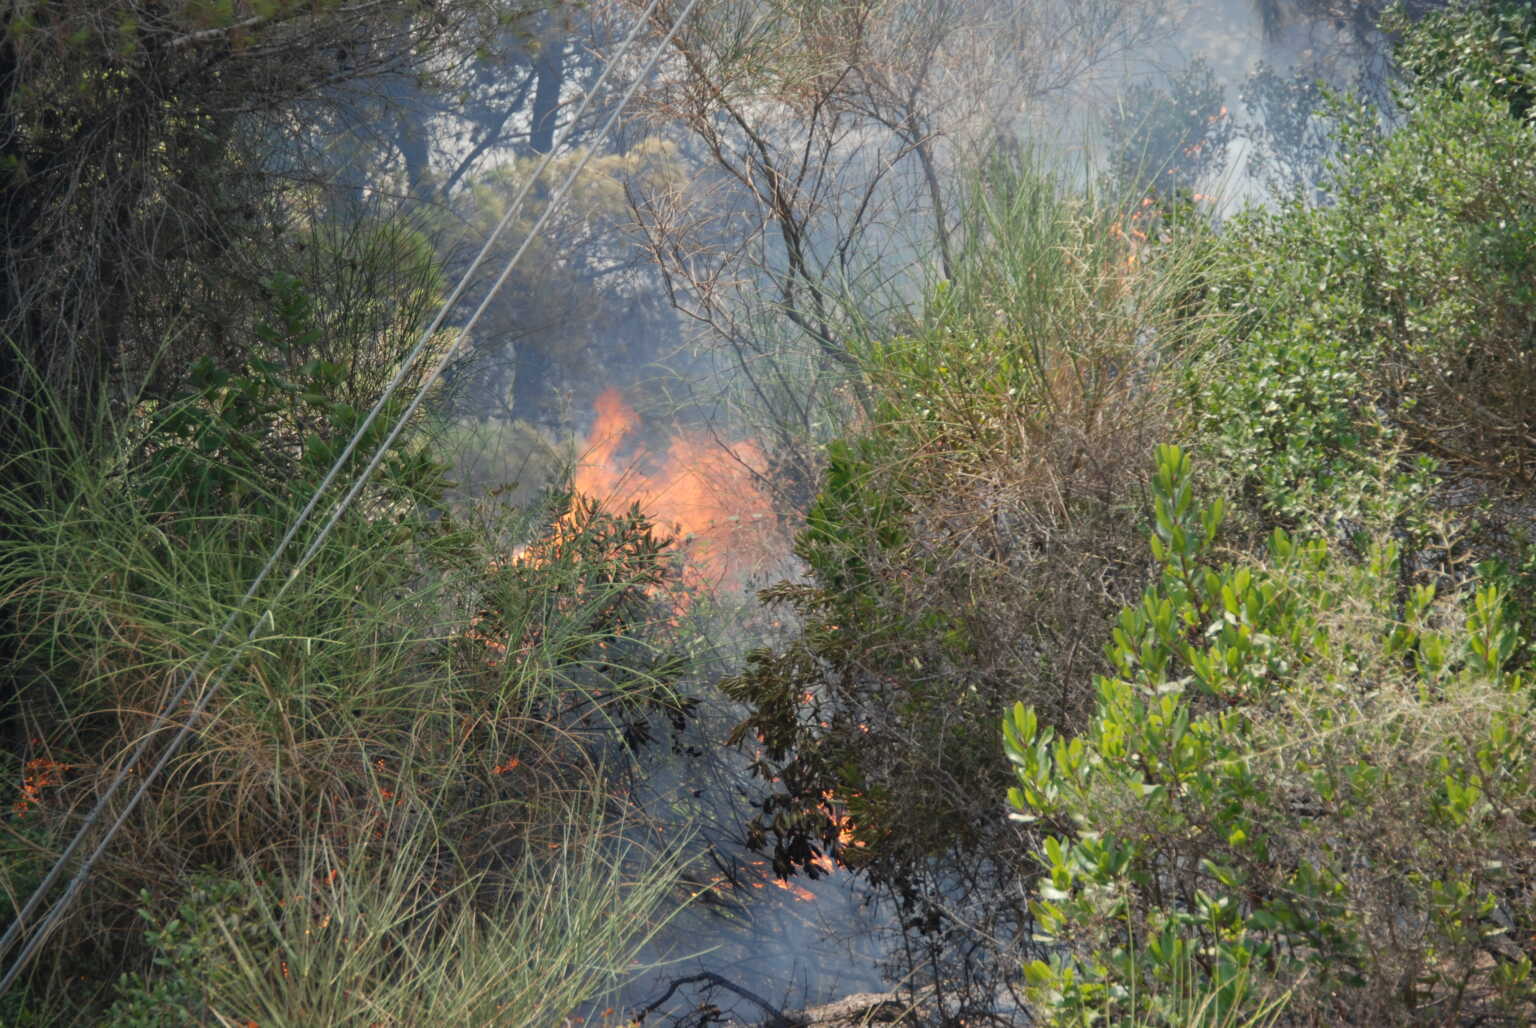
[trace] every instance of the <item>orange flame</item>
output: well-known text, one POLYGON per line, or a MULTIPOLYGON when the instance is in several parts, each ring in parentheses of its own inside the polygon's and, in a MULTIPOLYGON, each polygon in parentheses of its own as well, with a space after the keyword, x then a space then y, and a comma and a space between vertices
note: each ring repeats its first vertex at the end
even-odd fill
POLYGON ((597 499, 613 511, 637 504, 664 531, 675 532, 686 558, 684 576, 689 585, 707 588, 743 586, 747 575, 783 550, 780 531, 771 505, 757 483, 767 470, 767 460, 760 447, 750 441, 720 442, 701 433, 670 434, 664 454, 653 453, 643 442, 632 441, 643 422, 617 389, 609 388, 595 402, 596 419, 586 442, 585 456, 575 473, 573 485, 577 492, 597 499))
POLYGON ((14 803, 12 809, 18 815, 25 814, 31 807, 40 803, 44 788, 60 786, 63 781, 63 772, 71 766, 45 758, 36 758, 26 761, 19 798, 14 803))
POLYGON ((779 878, 771 878, 770 881, 776 886, 791 893, 799 900, 803 902, 814 902, 817 898, 815 894, 804 888, 779 878))
MULTIPOLYGON (((801 902, 815 902, 818 897, 810 890, 772 874, 767 868, 767 861, 758 860, 746 865, 752 869, 753 879, 746 882, 752 889, 763 889, 769 885, 788 892, 801 902)), ((723 876, 715 880, 723 881, 723 876)))
MULTIPOLYGON (((839 828, 838 837, 839 845, 846 849, 858 846, 856 835, 851 815, 845 809, 831 790, 823 790, 822 809, 839 828)), ((867 725, 858 726, 867 732, 867 725)))

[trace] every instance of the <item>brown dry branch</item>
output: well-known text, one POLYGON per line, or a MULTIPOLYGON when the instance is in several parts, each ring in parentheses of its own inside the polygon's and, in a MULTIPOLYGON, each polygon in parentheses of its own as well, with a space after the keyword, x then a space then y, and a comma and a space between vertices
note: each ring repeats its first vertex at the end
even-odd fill
MULTIPOLYGON (((695 145, 691 180, 660 191, 631 189, 630 204, 678 309, 698 324, 708 341, 724 346, 752 404, 767 414, 763 432, 807 480, 813 464, 807 443, 857 409, 868 416, 873 401, 853 350, 855 339, 896 323, 925 281, 953 276, 963 234, 959 212, 969 182, 960 170, 1019 131, 1024 110, 1047 96, 1062 96, 1094 70, 1157 35, 1163 0, 1102 0, 1081 4, 958 3, 953 0, 868 0, 830 5, 718 0, 705 5, 673 41, 672 54, 640 97, 639 109, 653 125, 685 132, 695 145)), ((671 24, 670 3, 654 13, 658 34, 671 24)))

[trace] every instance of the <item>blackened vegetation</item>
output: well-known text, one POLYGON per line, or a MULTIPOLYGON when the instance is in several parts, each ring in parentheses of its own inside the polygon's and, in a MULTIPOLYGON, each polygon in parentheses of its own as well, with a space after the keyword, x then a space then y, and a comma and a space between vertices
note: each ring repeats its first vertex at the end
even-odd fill
POLYGON ((1000 813, 996 788, 1007 788, 1008 766, 990 736, 994 712, 1022 689, 1041 698, 1064 728, 1082 723, 1114 612, 1142 582, 1147 562, 1138 554, 1137 521, 1120 500, 1137 489, 1129 433, 1088 461, 1065 446, 1033 468, 1044 477, 1032 482, 1017 464, 992 493, 963 491, 969 475, 938 460, 891 469, 882 443, 872 440, 836 450, 797 552, 812 567, 813 582, 769 588, 762 599, 785 609, 802 631, 784 648, 752 652, 742 673, 724 683, 725 693, 750 711, 734 735, 769 790, 749 828, 751 843, 770 855, 776 874, 817 877, 825 867, 824 855, 864 876, 897 902, 901 925, 890 941, 891 978, 932 990, 931 1002, 953 1015, 993 1011, 1015 977, 1030 922, 1022 885, 1030 873, 1026 833, 1000 813))

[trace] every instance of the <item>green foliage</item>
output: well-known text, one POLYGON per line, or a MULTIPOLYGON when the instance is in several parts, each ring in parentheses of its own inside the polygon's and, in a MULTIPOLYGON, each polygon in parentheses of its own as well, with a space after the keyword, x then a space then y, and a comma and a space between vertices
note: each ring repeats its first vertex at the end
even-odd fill
POLYGON ((1113 1022, 1133 1008, 1148 1023, 1182 1023, 1161 1007, 1191 973, 1214 999, 1212 1018, 1247 1015, 1289 992, 1289 1012, 1327 1022, 1450 1023, 1488 1015, 1511 1016, 1532 999, 1528 942, 1536 917, 1530 894, 1529 830, 1536 817, 1529 683, 1508 663, 1519 642, 1497 586, 1475 582, 1462 596, 1440 597, 1430 584, 1404 586, 1395 544, 1380 540, 1359 563, 1334 553, 1326 543, 1274 532, 1267 560, 1216 564, 1212 549, 1224 506, 1195 501, 1189 457, 1173 446, 1158 451, 1151 549, 1161 569, 1157 582, 1119 615, 1109 656, 1114 671, 1097 679, 1097 711, 1082 734, 1054 732, 1031 707, 1019 703, 1004 723, 1005 748, 1018 779, 1009 796, 1018 816, 1048 831, 1038 855, 1043 873, 1031 908, 1049 955, 1026 968, 1034 1001, 1068 1021, 1092 1012, 1113 1022))
MULTIPOLYGON (((1404 1023, 1528 1017, 1532 866, 1526 854, 1536 810, 1524 644, 1514 624, 1529 601, 1529 489, 1533 466, 1536 143, 1505 92, 1421 74, 1402 97, 1403 124, 1391 135, 1362 104, 1298 95, 1290 143, 1335 157, 1317 207, 1298 199, 1203 232, 1184 206, 1152 203, 1126 212, 1060 194, 1049 180, 990 169, 958 237, 970 243, 951 280, 930 290, 907 328, 858 347, 876 399, 870 420, 836 447, 798 547, 811 579, 764 594, 790 605, 803 628, 789 645, 755 654, 727 690, 750 708, 738 738, 760 744, 759 772, 776 784, 756 826, 782 874, 827 851, 883 880, 908 884, 934 866, 962 878, 971 851, 1018 862, 1017 877, 984 879, 995 931, 1021 878, 1036 875, 1028 923, 1040 943, 1028 972, 1036 1009, 1070 1023, 1262 1023, 1280 1014, 1318 1023, 1404 1023), (1020 817, 1011 833, 980 822, 970 792, 999 772, 977 748, 976 720, 1010 691, 1024 698, 1006 727, 1020 817), (1184 453, 1163 448, 1148 484, 1149 434, 1191 439, 1209 456, 1216 502, 1199 503, 1184 453), (1239 550, 1217 557, 1218 526, 1230 519, 1239 550)), ((1433 21, 1403 44, 1432 48, 1433 21)), ((940 916, 908 920, 937 935, 940 916)))
MULTIPOLYGON (((274 315, 242 365, 230 371, 203 360, 191 370, 185 390, 171 402, 143 404, 100 439, 65 436, 58 444, 35 448, 12 460, 13 483, 0 500, 0 520, 17 541, 2 580, 18 621, 10 627, 15 666, 41 678, 69 718, 123 704, 138 710, 164 686, 157 676, 172 674, 204 647, 198 626, 221 624, 363 417, 337 395, 357 385, 357 369, 304 355, 316 332, 308 294, 292 279, 272 279, 274 315)), ((348 628, 347 613, 356 601, 335 578, 382 589, 418 574, 417 560, 443 561, 458 543, 445 522, 434 526, 428 518, 443 491, 442 465, 408 433, 396 441, 358 505, 364 514, 343 519, 317 570, 280 600, 267 599, 268 620, 288 618, 313 640, 325 639, 328 625, 342 638, 363 639, 348 628)), ((355 474, 383 441, 393 421, 388 410, 367 432, 346 470, 355 474)), ((329 681, 327 693, 351 676, 326 665, 323 648, 291 685, 329 681)), ((247 693, 253 680, 237 676, 232 692, 260 709, 271 703, 273 680, 247 693)))
POLYGON ((1190 376, 1193 407, 1224 488, 1244 507, 1290 524, 1317 524, 1341 517, 1359 519, 1359 505, 1390 491, 1406 496, 1427 486, 1432 468, 1447 482, 1487 481, 1493 490, 1524 490, 1531 477, 1536 350, 1531 347, 1536 301, 1528 271, 1536 256, 1536 144, 1529 126, 1509 117, 1502 102, 1482 87, 1415 89, 1403 126, 1383 138, 1363 111, 1341 119, 1342 154, 1328 181, 1329 205, 1310 209, 1293 200, 1277 211, 1246 214, 1224 232, 1210 295, 1215 310, 1234 316, 1238 330, 1210 364, 1196 364, 1190 376), (1386 458, 1397 459, 1400 475, 1382 483, 1378 468, 1386 458))
POLYGON ((220 946, 223 926, 231 922, 242 936, 257 903, 264 899, 258 892, 245 891, 239 882, 202 874, 194 879, 178 905, 175 916, 158 925, 150 908, 151 897, 147 890, 140 891, 140 915, 150 923, 144 936, 154 955, 155 975, 125 974, 118 985, 119 998, 107 1015, 110 1023, 135 1028, 157 1028, 161 1026, 194 1026, 208 1019, 207 1007, 195 986, 200 965, 220 946))
POLYGON ((431 432, 434 447, 450 459, 453 482, 449 492, 451 502, 473 503, 477 498, 492 495, 516 505, 526 506, 535 502, 541 490, 560 478, 562 466, 570 464, 570 454, 532 424, 521 419, 507 420, 485 417, 443 420, 433 425, 431 432))
POLYGON ((638 745, 652 739, 651 717, 660 716, 681 732, 697 703, 674 688, 688 670, 689 639, 675 614, 691 598, 682 585, 672 537, 659 535, 637 504, 618 514, 605 511, 595 499, 557 490, 545 497, 545 508, 556 515, 513 560, 488 560, 477 589, 481 604, 474 617, 470 643, 490 647, 496 667, 504 669, 545 720, 572 733, 619 734, 625 743, 638 745))
MULTIPOLYGON (((1358 358, 1360 346, 1344 333, 1361 321, 1360 304, 1333 274, 1319 284, 1318 269, 1343 242, 1341 229, 1322 239, 1296 240, 1289 235, 1295 223, 1252 214, 1223 241, 1230 260, 1221 264, 1218 301, 1248 314, 1252 326, 1231 344, 1231 352, 1219 354, 1220 373, 1197 365, 1190 377, 1209 446, 1238 496, 1259 506, 1267 517, 1297 523, 1317 511, 1337 508, 1343 499, 1370 494, 1372 451, 1381 452, 1391 437, 1368 400, 1369 366, 1358 358), (1264 301, 1278 294, 1272 309, 1264 301)), ((1297 210, 1291 216, 1300 221, 1314 216, 1297 210)))
MULTIPOLYGON (((383 444, 410 397, 397 395, 365 430, 360 431, 366 412, 341 398, 360 377, 356 365, 310 356, 323 337, 311 299, 300 283, 288 276, 275 276, 266 285, 272 296, 273 319, 256 325, 257 343, 244 352, 241 366, 227 370, 207 356, 191 365, 185 391, 147 409, 142 429, 143 473, 134 476, 147 501, 160 509, 207 511, 241 509, 248 494, 271 483, 284 483, 299 492, 313 491, 349 442, 356 436, 354 456, 342 473, 356 473, 383 444)), ((439 501, 444 490, 443 466, 434 461, 423 446, 395 442, 381 467, 381 485, 370 494, 371 502, 387 507, 398 504, 423 508, 439 501)))
POLYGON ((1413 20, 1401 7, 1389 10, 1383 18, 1382 29, 1403 36, 1393 50, 1393 60, 1412 88, 1399 96, 1410 108, 1416 104, 1414 89, 1424 92, 1446 90, 1455 93, 1466 87, 1487 92, 1493 98, 1508 105, 1509 115, 1524 122, 1536 119, 1536 16, 1529 4, 1497 0, 1460 0, 1413 20))

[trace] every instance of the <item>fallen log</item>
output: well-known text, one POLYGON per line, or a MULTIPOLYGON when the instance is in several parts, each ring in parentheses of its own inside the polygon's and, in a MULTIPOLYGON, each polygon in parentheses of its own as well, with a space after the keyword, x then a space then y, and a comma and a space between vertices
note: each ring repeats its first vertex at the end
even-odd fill
POLYGON ((894 992, 853 994, 832 1002, 785 1013, 783 1017, 797 1028, 865 1028, 876 1025, 918 1024, 911 1002, 894 992))
MULTIPOLYGON (((634 1014, 631 1024, 643 1027, 648 1016, 658 1011, 682 986, 704 984, 706 989, 720 988, 733 993, 760 1008, 766 1017, 760 1020, 719 1020, 720 1011, 712 1004, 707 1004, 685 1016, 698 1017, 697 1024, 719 1024, 726 1028, 869 1028, 888 1025, 917 1025, 921 1023, 920 1010, 896 992, 857 993, 826 1003, 788 1012, 781 1011, 759 995, 713 972, 704 972, 673 980, 661 996, 634 1014)), ((685 1024, 690 1022, 675 1020, 673 1024, 685 1024)))

